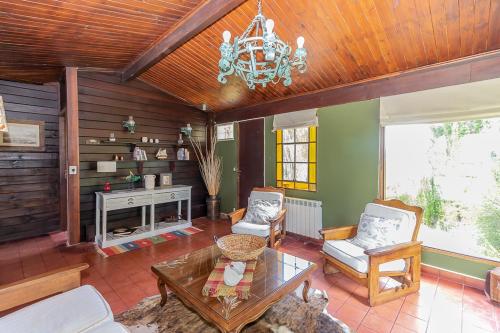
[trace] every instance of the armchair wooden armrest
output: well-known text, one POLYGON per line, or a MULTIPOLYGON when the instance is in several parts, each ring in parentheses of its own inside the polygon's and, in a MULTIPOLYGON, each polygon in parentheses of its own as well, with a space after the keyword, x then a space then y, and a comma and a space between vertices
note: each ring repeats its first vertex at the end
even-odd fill
POLYGON ((326 228, 319 230, 320 235, 322 236, 325 241, 328 240, 341 240, 351 238, 355 236, 357 232, 357 225, 353 225, 349 226, 339 227, 330 228, 326 228))
POLYGON ((385 246, 373 249, 365 250, 364 253, 369 256, 374 257, 378 257, 387 256, 392 254, 396 254, 400 255, 400 258, 405 258, 408 254, 416 249, 420 249, 422 242, 420 241, 412 241, 408 242, 385 246))
POLYGON ((90 266, 86 262, 69 266, 31 277, 12 283, 0 286, 0 311, 6 310, 58 293, 67 291, 76 288, 80 286, 80 272, 90 266))
POLYGON ((286 212, 287 211, 286 209, 282 209, 278 214, 276 218, 275 219, 270 221, 271 229, 271 230, 275 230, 273 228, 285 218, 286 212))
POLYGON ((238 222, 244 217, 246 210, 246 208, 241 208, 237 210, 228 214, 228 218, 232 226, 238 222))

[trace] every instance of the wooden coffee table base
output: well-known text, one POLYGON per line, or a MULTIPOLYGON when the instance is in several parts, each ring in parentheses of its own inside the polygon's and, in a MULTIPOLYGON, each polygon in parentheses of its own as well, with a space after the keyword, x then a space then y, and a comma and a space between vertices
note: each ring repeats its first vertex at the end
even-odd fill
POLYGON ((158 276, 157 285, 161 295, 161 307, 167 304, 167 288, 174 293, 183 304, 194 311, 208 322, 213 324, 223 333, 238 333, 248 324, 258 319, 272 306, 288 294, 292 293, 303 284, 302 296, 305 302, 309 302, 308 295, 311 284, 311 273, 317 269, 317 265, 311 262, 267 248, 258 261, 254 276, 250 297, 246 300, 239 300, 235 296, 222 298, 204 297, 201 291, 220 254, 217 248, 212 246, 192 253, 183 258, 179 258, 173 262, 160 263, 152 267, 153 272, 158 276))

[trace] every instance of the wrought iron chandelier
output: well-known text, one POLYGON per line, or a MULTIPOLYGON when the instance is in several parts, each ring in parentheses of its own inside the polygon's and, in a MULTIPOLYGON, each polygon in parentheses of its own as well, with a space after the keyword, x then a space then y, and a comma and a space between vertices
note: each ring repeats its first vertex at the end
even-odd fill
POLYGON ((226 77, 235 73, 245 81, 250 89, 255 89, 256 84, 261 84, 264 88, 269 83, 278 84, 283 78, 283 84, 288 87, 292 82, 291 76, 292 68, 296 68, 300 73, 304 73, 307 69, 306 60, 307 52, 304 47, 304 37, 301 36, 297 38, 297 48, 292 59, 290 56, 292 52, 291 47, 280 39, 274 31, 274 21, 271 19, 266 19, 262 12, 261 0, 258 0, 258 13, 243 34, 234 38, 234 43, 230 44, 231 34, 228 30, 223 32, 223 42, 220 47, 221 58, 219 62, 219 70, 218 81, 223 84, 227 83, 226 77))

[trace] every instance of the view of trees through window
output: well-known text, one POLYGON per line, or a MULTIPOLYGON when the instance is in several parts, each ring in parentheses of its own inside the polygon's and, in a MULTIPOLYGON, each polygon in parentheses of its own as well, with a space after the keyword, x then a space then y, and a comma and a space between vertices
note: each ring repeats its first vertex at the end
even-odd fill
POLYGON ((403 125, 386 126, 385 139, 386 159, 385 163, 386 191, 386 198, 397 198, 407 203, 424 207, 424 216, 419 238, 427 246, 479 257, 500 258, 500 118, 433 124, 403 125))

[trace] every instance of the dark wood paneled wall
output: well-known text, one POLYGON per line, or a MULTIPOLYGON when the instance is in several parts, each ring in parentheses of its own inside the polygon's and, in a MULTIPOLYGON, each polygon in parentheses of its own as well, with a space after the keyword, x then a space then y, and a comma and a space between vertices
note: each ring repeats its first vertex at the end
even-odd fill
MULTIPOLYGON (((95 232, 95 191, 101 191, 105 182, 110 181, 114 190, 128 188, 124 178, 131 169, 136 174, 138 163, 133 161, 129 144, 86 144, 86 140, 93 138, 101 140, 107 140, 111 132, 115 133, 118 142, 129 141, 139 141, 143 136, 160 139, 160 146, 144 146, 148 156, 148 161, 144 162, 143 174, 158 174, 172 171, 174 184, 192 185, 192 209, 193 217, 204 216, 206 211, 205 204, 206 191, 196 161, 175 161, 175 169, 171 171, 172 160, 176 160, 175 147, 180 129, 189 122, 193 128, 193 136, 205 141, 206 114, 193 108, 180 104, 178 100, 139 81, 121 83, 119 77, 110 75, 85 73, 79 73, 78 79, 79 91, 81 212, 82 237, 91 240, 95 232), (117 162, 117 173, 97 173, 96 169, 97 161, 108 161, 113 159, 114 154, 123 155, 126 161, 117 162), (129 134, 122 126, 122 121, 127 120, 128 115, 132 115, 137 124, 136 134, 129 134), (167 148, 168 161, 156 160, 155 155, 159 147, 167 148)), ((139 209, 128 209, 109 213, 108 221, 110 228, 123 225, 134 225, 139 221, 139 209)), ((162 205, 156 209, 157 216, 167 216, 174 213, 175 205, 162 205)), ((193 159, 194 153, 190 152, 193 159)))
POLYGON ((60 225, 59 204, 59 170, 58 125, 59 103, 59 85, 55 84, 47 85, 35 85, 18 83, 6 81, 0 81, 0 94, 3 98, 8 122, 15 119, 45 121, 45 150, 36 152, 24 151, 7 151, 0 146, 0 242, 36 236, 59 229, 60 225))

